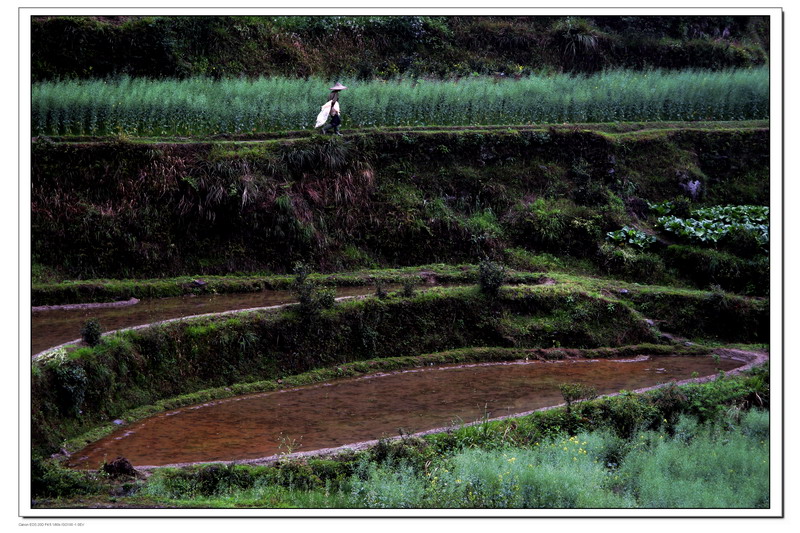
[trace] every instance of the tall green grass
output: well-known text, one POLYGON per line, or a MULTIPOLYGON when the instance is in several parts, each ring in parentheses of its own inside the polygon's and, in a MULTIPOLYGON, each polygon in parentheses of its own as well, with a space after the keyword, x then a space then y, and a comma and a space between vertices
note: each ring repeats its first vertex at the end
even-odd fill
POLYGON ((694 419, 683 417, 677 425, 675 438, 669 439, 651 432, 640 435, 641 445, 628 454, 618 472, 627 492, 637 496, 640 508, 763 508, 769 506, 769 413, 754 410, 748 413, 742 422, 741 431, 732 434, 713 427, 699 426, 694 419))
POLYGON ((354 477, 351 486, 356 505, 387 507, 524 508, 765 508, 769 506, 769 412, 753 409, 742 416, 741 420, 705 425, 690 417, 682 416, 673 435, 660 431, 641 431, 624 440, 608 429, 542 440, 526 448, 513 447, 491 450, 471 448, 439 461, 434 461, 427 472, 414 472, 404 464, 371 465, 366 476, 354 477))
POLYGON ((364 458, 354 465, 351 476, 335 475, 324 480, 308 472, 286 468, 248 467, 239 465, 202 467, 195 471, 166 469, 156 472, 140 490, 140 495, 182 505, 216 507, 253 506, 272 507, 407 508, 769 508, 769 412, 755 409, 744 412, 733 410, 713 422, 702 424, 695 418, 682 415, 671 433, 664 430, 637 431, 629 438, 623 438, 610 428, 546 438, 523 446, 483 447, 468 446, 454 452, 395 458, 390 454, 380 460, 364 458))
MULTIPOLYGON (((405 80, 360 82, 343 80, 350 88, 340 97, 345 128, 388 126, 441 126, 578 122, 729 120, 766 119, 769 115, 769 82, 768 67, 722 71, 609 71, 590 76, 555 75, 510 79, 475 77, 447 81, 405 80)), ((291 79, 285 78, 156 80, 125 77, 113 80, 79 80, 36 83, 32 88, 32 135, 105 135, 122 133, 136 136, 201 135, 311 129, 320 106, 327 100, 329 83, 321 79, 291 79)))

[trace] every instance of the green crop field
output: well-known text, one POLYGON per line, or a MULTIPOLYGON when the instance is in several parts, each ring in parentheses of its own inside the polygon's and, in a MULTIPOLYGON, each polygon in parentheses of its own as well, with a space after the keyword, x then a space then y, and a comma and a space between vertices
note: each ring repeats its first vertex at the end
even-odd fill
MULTIPOLYGON (((769 82, 768 67, 720 71, 610 71, 588 76, 559 75, 512 78, 473 77, 438 81, 422 79, 359 82, 344 80, 350 89, 342 95, 342 110, 345 128, 394 126, 521 124, 544 123, 689 120, 741 120, 769 118, 769 82)), ((330 82, 319 78, 306 79, 270 78, 216 80, 198 77, 182 80, 160 80, 126 78, 41 82, 32 86, 32 135, 199 135, 311 129, 319 107, 326 101, 330 82)))

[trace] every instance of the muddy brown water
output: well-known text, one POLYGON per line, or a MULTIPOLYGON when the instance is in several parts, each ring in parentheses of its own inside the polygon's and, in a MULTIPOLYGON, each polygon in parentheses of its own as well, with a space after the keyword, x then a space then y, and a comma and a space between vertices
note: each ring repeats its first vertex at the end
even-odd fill
MULTIPOLYGON (((297 300, 290 291, 269 290, 255 293, 188 296, 143 300, 134 305, 124 307, 108 308, 33 311, 31 327, 31 355, 81 337, 81 328, 85 321, 91 318, 98 319, 104 332, 161 321, 195 315, 292 303, 297 300)), ((371 294, 375 292, 375 288, 370 286, 337 288, 337 297, 371 294)), ((400 285, 387 285, 385 290, 397 290, 400 285)))
POLYGON ((600 394, 630 390, 688 378, 696 371, 700 376, 712 375, 719 369, 726 371, 741 366, 741 362, 723 359, 717 364, 710 356, 641 357, 629 360, 572 360, 548 362, 520 362, 418 368, 406 371, 338 380, 317 385, 232 398, 166 412, 132 424, 72 455, 69 466, 94 470, 103 462, 123 455, 135 466, 161 466, 170 464, 257 459, 289 451, 290 443, 295 442, 294 451, 310 451, 342 446, 347 444, 417 432, 529 411, 563 402, 557 385, 567 382, 577 382, 595 386, 600 394))

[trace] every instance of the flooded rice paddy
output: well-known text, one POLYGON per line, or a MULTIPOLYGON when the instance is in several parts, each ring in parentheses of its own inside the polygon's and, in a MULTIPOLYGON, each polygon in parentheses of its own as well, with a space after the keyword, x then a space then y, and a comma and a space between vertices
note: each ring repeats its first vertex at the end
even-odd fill
POLYGON ((287 443, 294 443, 292 451, 305 452, 398 435, 401 431, 407 434, 525 412, 562 403, 558 385, 567 382, 578 382, 596 387, 600 395, 635 389, 691 377, 693 372, 705 376, 742 366, 741 362, 723 359, 717 363, 710 356, 641 357, 627 360, 571 360, 547 362, 540 361, 428 367, 387 374, 376 374, 287 390, 231 398, 167 412, 127 426, 71 456, 70 467, 95 469, 104 461, 124 456, 135 466, 160 466, 169 464, 257 459, 289 451, 287 443))
MULTIPOLYGON (((161 321, 195 315, 278 305, 295 302, 296 299, 290 291, 269 290, 255 293, 246 293, 188 296, 143 300, 132 306, 105 308, 79 309, 65 310, 61 309, 36 311, 32 312, 31 337, 31 354, 33 355, 52 347, 80 338, 82 326, 86 320, 93 318, 98 319, 104 332, 161 321)), ((370 286, 337 288, 337 297, 371 294, 375 292, 375 288, 370 286)), ((387 285, 386 290, 397 290, 400 285, 387 285)))

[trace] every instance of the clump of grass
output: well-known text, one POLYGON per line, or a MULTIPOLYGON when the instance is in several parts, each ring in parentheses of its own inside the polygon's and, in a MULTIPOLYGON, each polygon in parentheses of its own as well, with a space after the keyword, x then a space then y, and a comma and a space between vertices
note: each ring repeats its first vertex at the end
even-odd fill
POLYGON ((425 494, 425 482, 409 464, 402 464, 394 466, 378 465, 374 463, 360 465, 361 472, 352 478, 351 485, 352 495, 355 501, 364 506, 371 508, 417 508, 422 507, 425 494))

